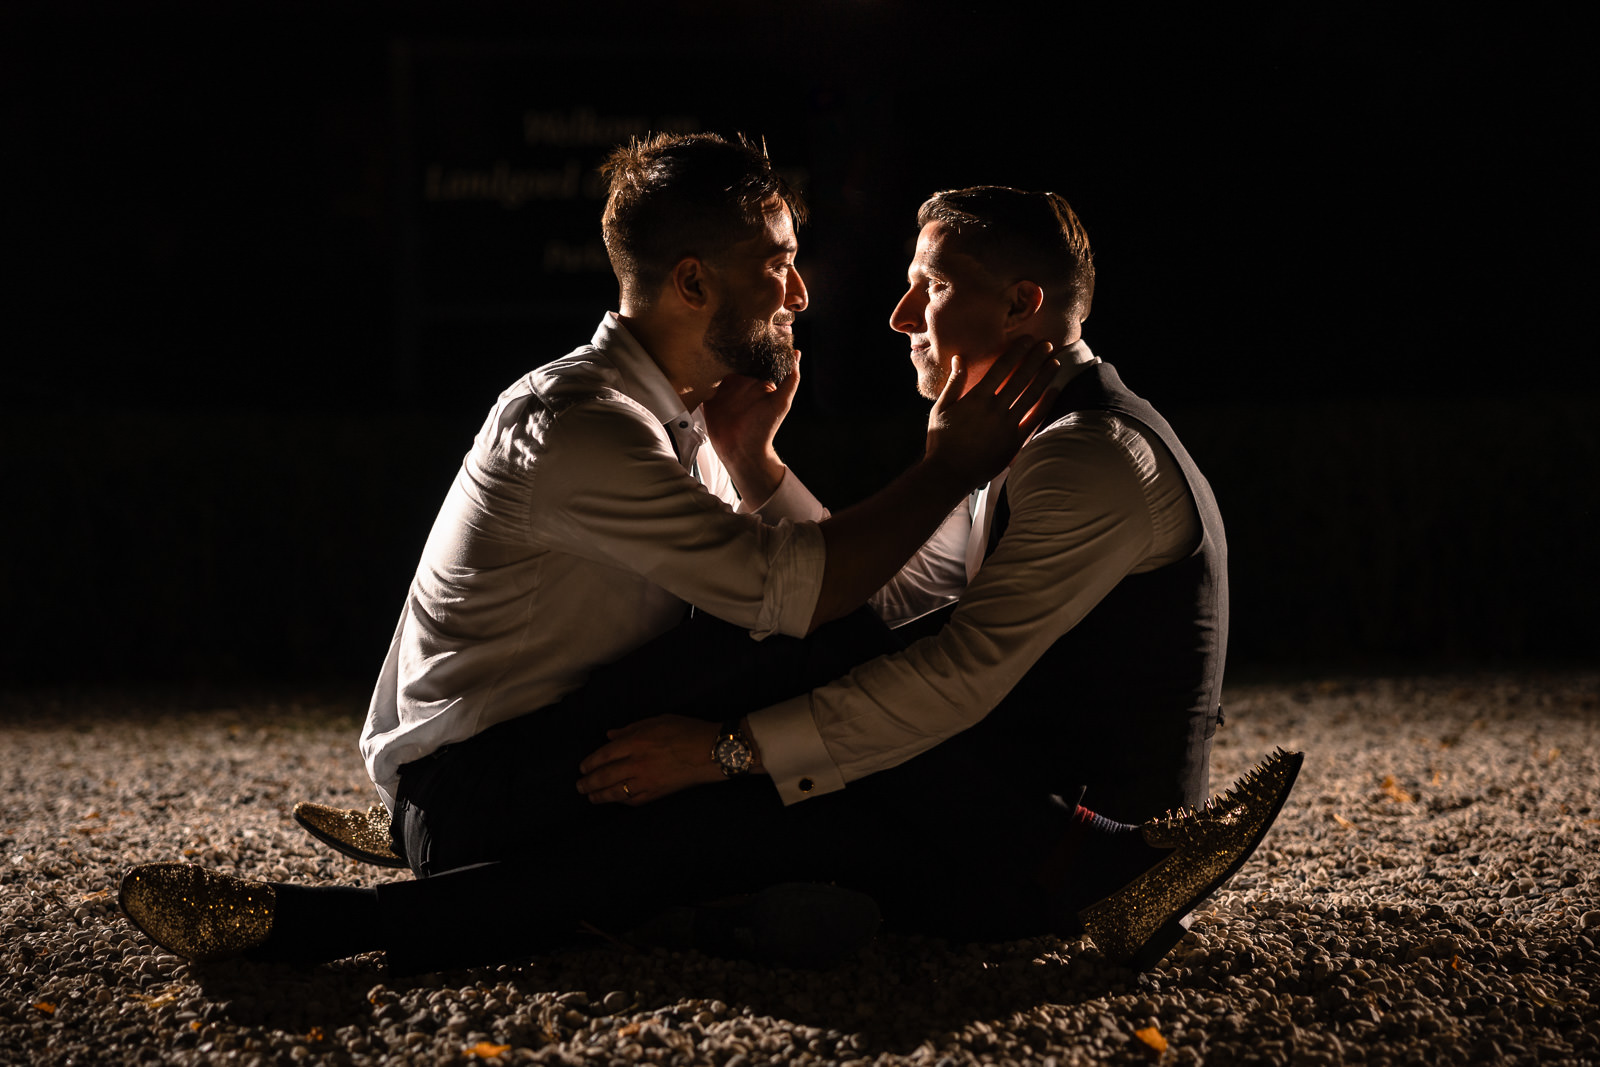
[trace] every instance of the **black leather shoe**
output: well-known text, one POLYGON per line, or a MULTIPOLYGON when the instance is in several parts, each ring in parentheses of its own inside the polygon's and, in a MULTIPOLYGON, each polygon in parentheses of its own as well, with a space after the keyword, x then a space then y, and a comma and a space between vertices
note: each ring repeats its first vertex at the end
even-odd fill
POLYGON ((337 851, 361 862, 388 868, 406 868, 408 863, 393 850, 390 813, 382 803, 375 803, 365 810, 339 808, 308 802, 299 802, 293 809, 293 818, 310 834, 337 851))
POLYGON ((125 914, 146 936, 166 950, 191 960, 205 962, 231 958, 263 944, 271 934, 276 906, 276 892, 272 884, 242 879, 192 864, 162 863, 134 867, 122 878, 118 901, 125 914))
POLYGON ((729 902, 670 908, 629 935, 636 944, 682 950, 695 949, 709 955, 798 968, 819 969, 830 967, 865 947, 873 939, 882 918, 874 899, 860 892, 818 883, 782 883, 729 902))
POLYGON ((1147 845, 1171 851, 1154 865, 1117 890, 1078 913, 1085 930, 1111 962, 1142 971, 1152 967, 1171 950, 1187 929, 1186 916, 1237 871, 1260 843, 1286 801, 1303 761, 1303 754, 1279 750, 1240 779, 1227 793, 1213 798, 1198 812, 1186 810, 1142 825, 1141 832, 1147 845))

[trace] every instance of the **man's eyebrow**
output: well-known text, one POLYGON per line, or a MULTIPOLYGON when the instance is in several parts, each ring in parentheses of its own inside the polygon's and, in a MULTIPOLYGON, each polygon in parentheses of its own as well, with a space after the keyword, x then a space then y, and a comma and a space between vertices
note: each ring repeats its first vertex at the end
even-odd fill
POLYGON ((780 255, 795 255, 798 250, 798 243, 795 239, 773 242, 769 247, 767 255, 771 258, 780 255))

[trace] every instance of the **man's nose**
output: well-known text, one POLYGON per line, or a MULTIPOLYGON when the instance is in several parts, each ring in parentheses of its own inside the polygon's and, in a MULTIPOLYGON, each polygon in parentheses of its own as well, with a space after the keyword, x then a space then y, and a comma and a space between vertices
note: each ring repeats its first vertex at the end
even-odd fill
POLYGON ((797 267, 791 267, 785 299, 785 306, 796 313, 804 310, 808 305, 808 291, 797 267))
POLYGON ((914 294, 908 291, 894 308, 890 318, 891 329, 908 334, 921 331, 922 327, 921 309, 913 298, 914 294))

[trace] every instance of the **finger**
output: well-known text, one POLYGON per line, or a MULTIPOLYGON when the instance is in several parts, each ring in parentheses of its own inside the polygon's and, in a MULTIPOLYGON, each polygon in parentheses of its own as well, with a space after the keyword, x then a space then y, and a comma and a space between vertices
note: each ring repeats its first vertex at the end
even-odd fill
POLYGON ((1047 386, 1054 376, 1054 371, 1044 373, 1048 364, 1053 364, 1058 371, 1060 364, 1051 357, 1054 346, 1050 341, 1040 341, 1024 351, 1022 359, 1015 372, 997 391, 1000 398, 1009 406, 1015 402, 1033 382, 1043 377, 1047 386))
MULTIPOLYGON (((1054 387, 1062 365, 1056 358, 1050 357, 1045 360, 1038 370, 1022 389, 1017 397, 1011 404, 1012 411, 1031 413, 1044 395, 1054 387)), ((1015 378, 1020 378, 1023 372, 1019 371, 1015 378)))
POLYGON ((606 789, 599 795, 603 798, 597 802, 604 803, 619 803, 632 806, 641 803, 646 799, 647 792, 637 778, 627 778, 606 789))
POLYGON ((612 803, 631 804, 637 801, 636 791, 624 790, 620 785, 587 795, 588 802, 595 805, 612 803))
POLYGON ((581 776, 576 783, 578 792, 584 795, 591 796, 604 793, 618 786, 629 778, 631 771, 619 764, 609 764, 581 776))
POLYGON ((944 387, 936 404, 945 404, 948 400, 953 401, 961 396, 964 392, 967 369, 965 359, 957 354, 951 358, 951 368, 944 387))
POLYGON ((1027 397, 1012 410, 1026 410, 1026 412, 1019 424, 1019 431, 1026 437, 1044 419, 1054 410, 1057 399, 1062 391, 1060 387, 1052 385, 1044 389, 1036 400, 1029 402, 1027 397), (1025 409, 1022 404, 1030 404, 1025 409))
POLYGON ((607 765, 626 759, 631 753, 631 748, 616 741, 612 741, 593 752, 580 763, 578 769, 581 774, 590 774, 607 765))
POLYGON ((1006 345, 997 359, 992 363, 979 382, 980 388, 992 395, 997 393, 1004 384, 1012 378, 1014 372, 1023 361, 1035 344, 1033 338, 1026 335, 1019 335, 1006 345))

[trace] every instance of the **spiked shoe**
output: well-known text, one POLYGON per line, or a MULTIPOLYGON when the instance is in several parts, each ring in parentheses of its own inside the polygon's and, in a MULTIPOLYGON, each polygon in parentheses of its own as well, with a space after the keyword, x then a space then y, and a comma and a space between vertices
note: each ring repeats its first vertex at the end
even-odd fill
POLYGON ((365 810, 337 808, 309 802, 299 802, 294 808, 293 817, 308 833, 337 851, 361 862, 388 868, 405 868, 409 864, 393 850, 389 810, 382 804, 375 803, 365 810))
POLYGON ((1157 964, 1185 933, 1187 915, 1233 875, 1257 847, 1286 801, 1304 757, 1279 749, 1235 783, 1227 793, 1214 797, 1199 811, 1184 809, 1141 826, 1142 837, 1152 847, 1171 850, 1161 860, 1124 886, 1078 913, 1083 927, 1110 961, 1143 971, 1157 964))
POLYGON ((201 963, 225 959, 262 945, 271 934, 276 905, 276 891, 271 884, 241 879, 192 864, 160 863, 134 867, 122 879, 118 901, 125 914, 146 936, 172 953, 201 963))

